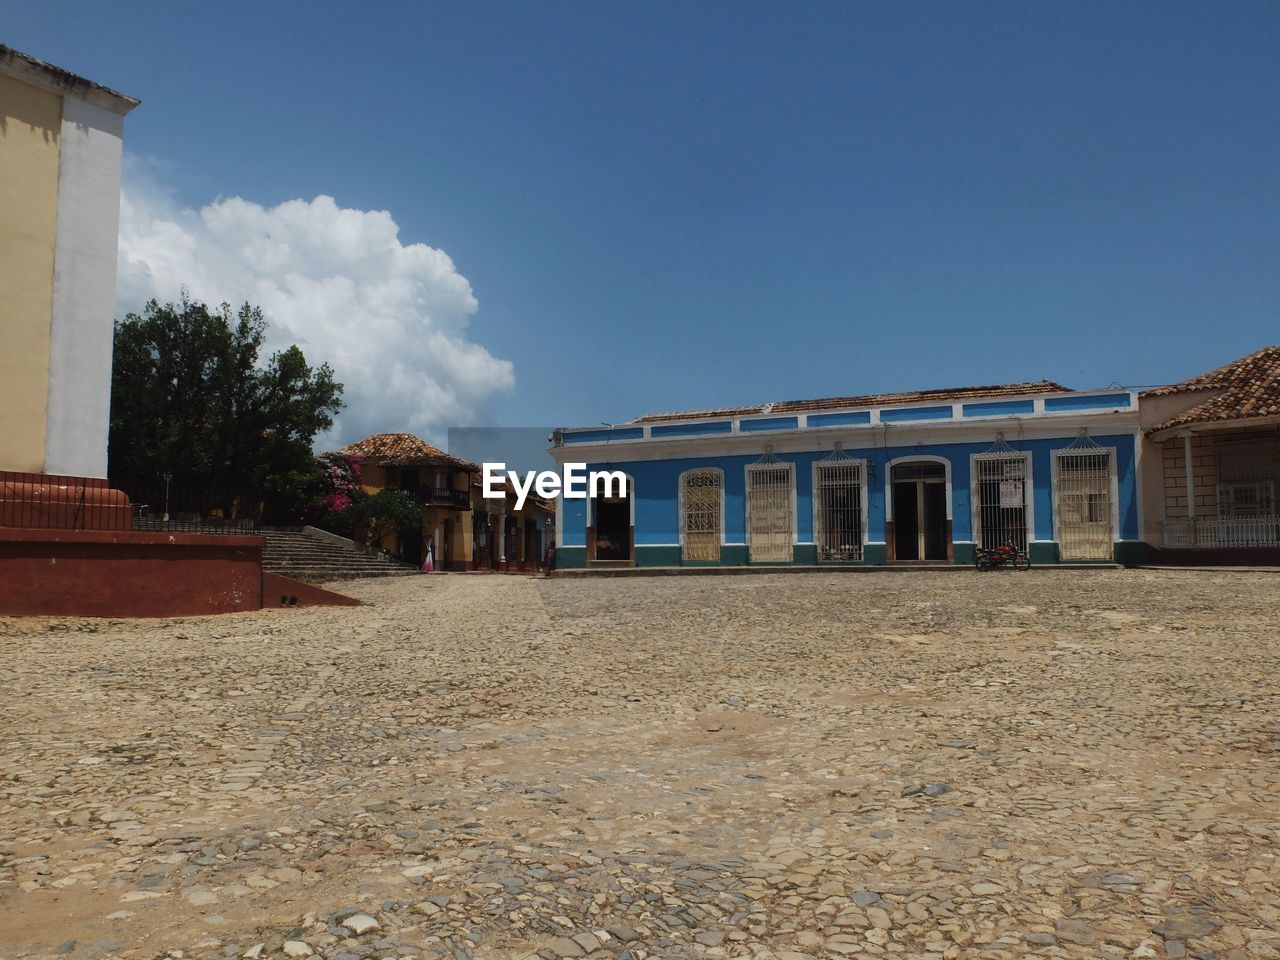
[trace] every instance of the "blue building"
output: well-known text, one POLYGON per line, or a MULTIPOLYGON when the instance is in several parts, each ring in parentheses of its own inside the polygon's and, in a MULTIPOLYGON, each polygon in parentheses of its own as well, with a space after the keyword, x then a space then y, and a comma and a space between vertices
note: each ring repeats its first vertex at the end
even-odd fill
POLYGON ((585 463, 590 470, 621 470, 630 479, 626 496, 561 501, 557 517, 558 566, 562 567, 799 564, 971 563, 975 546, 1014 543, 1029 550, 1034 563, 1135 561, 1141 558, 1139 487, 1136 476, 1141 436, 1137 394, 1126 390, 1072 391, 1048 380, 1018 384, 776 403, 760 406, 648 415, 625 424, 557 430, 552 452, 558 463, 585 463))

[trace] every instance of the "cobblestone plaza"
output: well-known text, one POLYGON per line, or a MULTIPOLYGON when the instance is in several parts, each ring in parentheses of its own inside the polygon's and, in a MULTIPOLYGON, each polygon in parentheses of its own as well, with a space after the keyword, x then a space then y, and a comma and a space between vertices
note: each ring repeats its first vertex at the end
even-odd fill
POLYGON ((348 584, 367 605, 157 621, 0 620, 6 675, 0 723, 0 956, 557 958, 564 957, 1213 957, 1242 960, 1280 956, 1280 605, 1280 574, 1057 569, 1027 573, 810 574, 577 580, 453 575, 348 584))

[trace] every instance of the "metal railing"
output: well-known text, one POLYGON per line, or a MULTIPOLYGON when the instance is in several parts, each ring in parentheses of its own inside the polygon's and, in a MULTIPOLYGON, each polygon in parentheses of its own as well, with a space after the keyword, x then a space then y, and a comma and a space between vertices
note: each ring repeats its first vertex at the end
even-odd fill
POLYGON ((418 503, 425 505, 446 505, 465 509, 470 506, 470 495, 469 491, 437 487, 421 486, 405 489, 418 503))
POLYGON ((231 535, 256 535, 260 528, 256 520, 250 518, 234 519, 225 519, 220 517, 181 513, 171 515, 167 521, 162 516, 149 513, 147 505, 139 505, 139 509, 135 510, 132 525, 133 530, 143 532, 174 532, 231 535))
POLYGON ((1200 518, 1164 521, 1163 528, 1165 546, 1171 548, 1196 547, 1247 547, 1280 546, 1280 516, 1240 519, 1200 518))
POLYGON ((130 529, 131 511, 128 499, 105 479, 7 471, 0 471, 0 526, 51 529, 100 530, 126 530, 130 529))

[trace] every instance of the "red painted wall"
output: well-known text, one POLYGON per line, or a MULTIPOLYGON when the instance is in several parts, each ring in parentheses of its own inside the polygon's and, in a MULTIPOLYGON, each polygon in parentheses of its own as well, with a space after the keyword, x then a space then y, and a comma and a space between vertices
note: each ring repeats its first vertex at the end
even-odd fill
POLYGON ((0 615, 96 616, 111 617, 161 617, 257 610, 263 606, 262 537, 116 531, 0 528, 0 615))
POLYGON ((324 589, 320 587, 270 572, 262 572, 263 608, 289 608, 315 606, 359 606, 361 602, 353 598, 324 589))

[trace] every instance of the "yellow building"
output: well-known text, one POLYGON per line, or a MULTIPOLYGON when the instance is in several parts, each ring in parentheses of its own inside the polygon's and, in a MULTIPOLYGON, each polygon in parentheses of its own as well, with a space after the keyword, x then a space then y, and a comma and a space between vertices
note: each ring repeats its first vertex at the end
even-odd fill
POLYGON ((409 433, 385 433, 370 436, 337 451, 359 464, 362 489, 371 495, 385 489, 405 490, 423 509, 422 537, 390 537, 379 546, 411 562, 422 563, 425 549, 432 549, 436 569, 468 570, 472 552, 471 477, 479 468, 476 464, 455 458, 409 433))
POLYGON ((100 478, 106 475, 123 120, 139 101, 0 45, 0 459, 0 470, 100 478))
POLYGON ((532 571, 540 569, 545 557, 546 546, 555 540, 555 501, 538 498, 530 494, 518 508, 519 498, 510 481, 504 484, 505 496, 500 499, 485 498, 481 474, 475 474, 472 479, 471 493, 473 544, 471 569, 507 572, 532 571))

